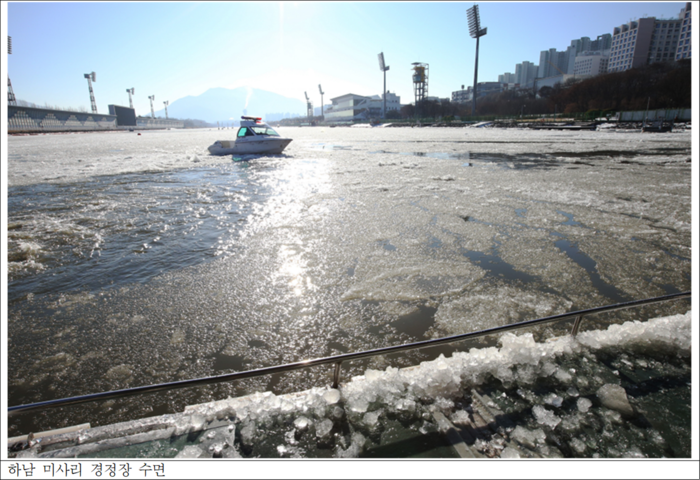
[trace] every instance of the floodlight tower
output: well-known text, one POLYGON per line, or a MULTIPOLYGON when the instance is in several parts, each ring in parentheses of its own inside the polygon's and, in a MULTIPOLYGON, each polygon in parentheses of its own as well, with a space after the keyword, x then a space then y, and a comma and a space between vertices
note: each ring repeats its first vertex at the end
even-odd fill
POLYGON ((92 111, 95 114, 97 114, 97 109, 93 90, 92 86, 92 82, 96 82, 96 75, 94 71, 88 74, 84 74, 84 79, 85 77, 88 81, 90 95, 92 111))
POLYGON ((153 95, 148 97, 150 101, 150 102, 152 117, 153 118, 155 119, 155 117, 153 105, 153 100, 155 99, 155 95, 153 95))
POLYGON ((167 120, 168 118, 167 106, 169 105, 169 101, 164 101, 163 104, 164 102, 165 110, 165 116, 167 120))
POLYGON ((487 28, 481 29, 478 5, 475 5, 467 10, 467 14, 469 26, 470 35, 472 38, 476 38, 476 47, 475 68, 474 79, 473 96, 472 115, 476 115, 477 89, 478 61, 479 43, 479 38, 487 34, 487 28))
MULTIPOLYGON (((8 105, 16 105, 16 101, 15 96, 13 92, 9 76, 9 73, 8 75, 8 105)), ((8 35, 8 54, 12 54, 12 40, 11 36, 8 35)))
POLYGON ((310 121, 313 116, 313 109, 312 104, 307 94, 307 92, 305 92, 305 94, 307 105, 307 116, 309 119, 310 121))
POLYGON ((319 90, 321 97, 321 113, 322 121, 325 120, 323 109, 323 97, 324 93, 320 84, 319 85, 319 90))
POLYGON ((412 64, 414 72, 413 79, 415 102, 415 114, 418 115, 419 105, 428 95, 428 78, 429 64, 416 62, 412 64))
POLYGON ((130 89, 126 89, 126 90, 129 95, 129 100, 130 108, 134 109, 133 108, 133 105, 132 96, 134 93, 134 89, 133 87, 130 89))
POLYGON ((390 67, 389 66, 385 66, 385 62, 383 52, 378 55, 380 70, 383 72, 384 76, 383 102, 382 118, 385 118, 386 110, 386 71, 388 71, 390 67))

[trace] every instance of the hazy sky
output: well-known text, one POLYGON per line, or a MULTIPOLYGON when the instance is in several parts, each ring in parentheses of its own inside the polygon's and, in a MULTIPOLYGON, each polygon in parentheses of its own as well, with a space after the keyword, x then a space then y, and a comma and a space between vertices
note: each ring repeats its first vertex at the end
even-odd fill
MULTIPOLYGON (((8 71, 16 98, 42 105, 91 109, 86 74, 95 71, 97 80, 93 85, 99 113, 108 113, 107 104, 128 105, 127 88, 135 87, 134 105, 138 114, 150 114, 149 95, 155 95, 155 110, 162 110, 164 99, 172 103, 181 97, 198 95, 212 87, 252 86, 302 100, 306 90, 316 106, 320 105, 319 82, 325 91, 324 102, 349 92, 364 95, 381 94, 383 79, 376 54, 383 52, 388 66, 387 89, 400 95, 402 103, 412 103, 411 62, 429 63, 429 96, 448 97, 463 85, 473 85, 476 41, 469 36, 466 12, 473 2, 253 2, 232 3, 218 2, 144 2, 2 3, 3 49, 8 35, 12 36, 13 54, 6 57, 8 71)), ((478 2, 482 24, 489 32, 480 40, 479 81, 496 81, 499 74, 515 71, 515 64, 526 60, 538 64, 540 51, 552 48, 563 50, 575 39, 612 33, 614 27, 642 17, 676 18, 685 2, 478 2)))

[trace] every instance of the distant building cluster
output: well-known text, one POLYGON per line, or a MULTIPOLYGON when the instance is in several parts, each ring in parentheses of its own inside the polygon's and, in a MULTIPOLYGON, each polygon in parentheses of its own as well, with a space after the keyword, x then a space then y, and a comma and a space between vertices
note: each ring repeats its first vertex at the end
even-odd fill
MULTIPOLYGON (((676 19, 642 18, 614 28, 612 33, 599 34, 594 41, 587 37, 572 40, 570 46, 563 51, 558 51, 554 48, 540 52, 539 65, 525 60, 515 66, 515 73, 507 72, 499 75, 496 82, 479 82, 477 86, 478 97, 515 89, 539 89, 565 83, 568 79, 583 79, 611 72, 618 72, 659 62, 670 62, 691 58, 691 2, 687 2, 676 19)), ((349 93, 331 99, 331 104, 310 110, 314 116, 323 116, 325 121, 340 122, 366 120, 383 116, 384 100, 382 95, 364 96, 349 93)), ((443 98, 426 96, 425 100, 445 103, 449 102, 467 104, 473 100, 473 86, 462 86, 461 90, 453 91, 450 98, 443 98)), ((399 95, 386 91, 386 113, 402 108, 399 95)), ((277 121, 301 116, 287 113, 266 114, 266 121, 277 121)))
MULTIPOLYGON (((614 28, 613 32, 600 35, 594 40, 584 37, 572 41, 565 51, 558 51, 554 48, 540 52, 539 66, 527 61, 515 65, 515 73, 505 73, 498 76, 498 82, 483 82, 478 84, 477 95, 481 97, 499 91, 517 88, 539 88, 565 82, 570 78, 585 78, 611 72, 618 72, 659 62, 670 62, 691 58, 691 2, 687 2, 676 19, 642 18, 614 28)), ((472 102, 472 86, 465 89, 462 85, 462 90, 452 92, 452 101, 462 103, 472 102)))

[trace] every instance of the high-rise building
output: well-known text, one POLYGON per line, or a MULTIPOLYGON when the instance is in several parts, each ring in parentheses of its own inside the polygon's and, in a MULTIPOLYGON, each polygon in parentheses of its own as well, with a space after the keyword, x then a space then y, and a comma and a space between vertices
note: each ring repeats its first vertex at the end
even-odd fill
POLYGON ((571 46, 566 49, 566 51, 560 52, 553 48, 541 52, 539 65, 537 74, 537 78, 544 78, 571 73, 573 72, 574 62, 576 54, 576 46, 571 46))
POLYGON ((591 41, 589 37, 583 37, 577 40, 572 40, 571 45, 573 47, 576 49, 576 55, 580 54, 581 52, 588 51, 592 50, 591 45, 591 41))
POLYGON ((648 18, 643 18, 614 28, 612 40, 610 58, 607 71, 612 72, 623 71, 632 68, 638 68, 647 64, 652 33, 654 32, 656 19, 652 17, 648 18))
POLYGON ((604 53, 606 50, 610 50, 612 42, 612 35, 608 33, 598 36, 596 40, 590 43, 590 51, 600 51, 604 53))
POLYGON ((676 60, 687 59, 691 59, 691 22, 692 18, 691 11, 691 2, 687 2, 685 6, 681 11, 678 18, 681 20, 681 27, 678 42, 676 49, 676 60))
POLYGON ((675 60, 676 49, 678 45, 682 20, 678 19, 669 20, 655 19, 654 29, 652 33, 647 60, 647 64, 662 62, 670 62, 675 60))
POLYGON ((532 85, 537 76, 538 70, 538 66, 528 61, 524 61, 520 64, 516 65, 516 72, 519 65, 520 67, 520 75, 518 79, 516 76, 516 82, 514 83, 519 83, 521 87, 533 86, 532 85))
POLYGON ((622 71, 643 66, 648 64, 662 62, 670 62, 686 58, 691 58, 691 2, 687 2, 676 19, 643 18, 615 28, 613 33, 608 71, 613 72, 622 71))

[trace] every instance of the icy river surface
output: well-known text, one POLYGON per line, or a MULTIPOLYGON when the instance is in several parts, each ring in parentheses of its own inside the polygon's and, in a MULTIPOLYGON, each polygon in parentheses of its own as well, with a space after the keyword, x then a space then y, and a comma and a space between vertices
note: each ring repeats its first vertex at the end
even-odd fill
MULTIPOLYGON (((244 159, 210 156, 205 148, 216 140, 231 138, 235 131, 199 130, 12 136, 8 138, 8 313, 9 405, 226 373, 452 335, 585 308, 691 290, 691 133, 645 134, 634 132, 553 132, 508 128, 279 128, 281 134, 295 139, 282 155, 244 159)), ((249 380, 20 417, 8 428, 11 435, 86 422, 102 424, 183 410, 184 406, 256 391, 293 392, 329 383, 329 370, 318 369, 249 380)), ((384 358, 346 367, 349 375, 389 365, 384 358)), ((428 353, 393 359, 392 366, 418 364, 428 353)), ((666 307, 663 314, 686 313, 687 304, 675 311, 666 307)))

